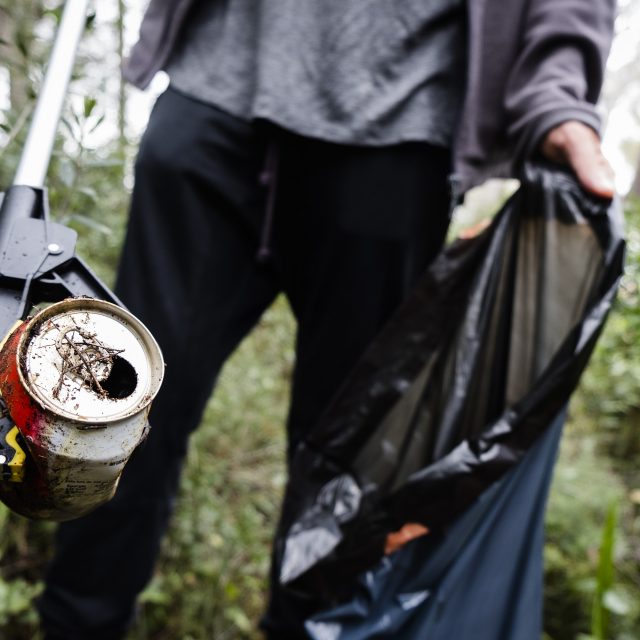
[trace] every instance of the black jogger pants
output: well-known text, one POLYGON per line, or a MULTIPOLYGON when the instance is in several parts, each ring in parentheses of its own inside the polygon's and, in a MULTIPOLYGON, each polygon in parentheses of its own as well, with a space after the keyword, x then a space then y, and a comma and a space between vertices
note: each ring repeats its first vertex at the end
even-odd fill
MULTIPOLYGON (((448 221, 449 151, 418 142, 378 148, 337 145, 296 136, 267 125, 252 125, 170 89, 157 101, 139 151, 130 220, 115 291, 131 311, 145 322, 161 345, 167 364, 165 381, 152 409, 150 437, 127 465, 115 498, 89 516, 58 527, 55 553, 38 607, 49 638, 111 640, 122 637, 132 617, 136 597, 149 580, 170 515, 189 434, 197 426, 221 366, 280 291, 287 296, 297 321, 296 361, 288 426, 290 451, 319 416, 353 365, 442 245, 448 221), (268 231, 271 256, 266 264, 257 260, 261 234, 268 231), (260 184, 267 157, 270 185, 260 184), (269 220, 264 219, 270 196, 273 200, 269 220)), ((296 637, 296 631, 281 625, 276 612, 266 620, 274 638, 296 637)))

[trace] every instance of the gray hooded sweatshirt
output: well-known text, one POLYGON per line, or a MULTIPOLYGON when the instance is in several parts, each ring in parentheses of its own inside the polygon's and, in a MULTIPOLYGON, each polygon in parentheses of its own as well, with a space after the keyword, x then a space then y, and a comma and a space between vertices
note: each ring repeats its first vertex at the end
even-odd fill
MULTIPOLYGON (((467 0, 467 61, 464 99, 454 140, 454 173, 461 190, 465 190, 489 177, 517 176, 521 162, 534 151, 545 133, 566 120, 578 120, 599 131, 600 123, 595 106, 602 85, 605 63, 612 37, 616 0, 467 0)), ((165 65, 175 46, 188 13, 197 0, 151 0, 141 27, 140 40, 134 47, 125 69, 125 77, 139 87, 146 87, 155 73, 165 65)), ((405 0, 419 15, 426 0, 405 0)))

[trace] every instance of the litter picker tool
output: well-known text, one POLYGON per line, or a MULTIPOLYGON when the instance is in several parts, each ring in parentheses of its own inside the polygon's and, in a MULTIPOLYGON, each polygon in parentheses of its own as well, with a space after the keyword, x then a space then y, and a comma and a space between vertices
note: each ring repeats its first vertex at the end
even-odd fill
POLYGON ((29 517, 63 520, 85 514, 112 496, 125 463, 148 430, 147 417, 151 401, 161 385, 164 367, 160 350, 146 327, 123 308, 114 294, 76 254, 76 231, 50 220, 45 180, 77 49, 87 18, 88 0, 67 0, 26 141, 12 185, 0 199, 0 336, 4 336, 0 349, 0 497, 10 508, 29 517), (41 310, 30 318, 34 306, 41 310))

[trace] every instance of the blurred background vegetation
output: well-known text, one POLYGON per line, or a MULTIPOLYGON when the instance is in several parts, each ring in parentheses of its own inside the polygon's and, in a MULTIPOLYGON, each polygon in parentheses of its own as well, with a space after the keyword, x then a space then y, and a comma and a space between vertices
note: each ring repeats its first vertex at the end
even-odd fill
MULTIPOLYGON (((548 510, 545 595, 545 640, 640 639, 640 203, 640 186, 637 100, 640 87, 638 34, 640 0, 620 1, 617 42, 628 42, 613 58, 603 104, 614 142, 608 146, 631 193, 626 204, 629 240, 628 266, 616 307, 572 405, 548 510)), ((129 640, 232 640, 258 638, 255 628, 264 603, 271 538, 285 479, 283 426, 293 361, 294 324, 285 302, 279 299, 229 362, 192 445, 178 509, 154 579, 142 596, 138 620, 129 640)), ((133 38, 144 2, 131 0, 106 0, 96 4, 80 53, 48 180, 52 212, 56 219, 76 228, 80 235, 79 251, 106 281, 111 283, 124 230, 131 181, 132 161, 150 101, 122 86, 118 71, 123 53, 133 38)), ((39 0, 0 0, 0 189, 11 182, 62 3, 39 0)), ((54 529, 52 524, 27 522, 0 505, 0 639, 17 640, 40 638, 32 600, 40 591, 54 529)), ((469 198, 465 216, 475 217, 493 208, 506 189, 499 184, 469 198)))

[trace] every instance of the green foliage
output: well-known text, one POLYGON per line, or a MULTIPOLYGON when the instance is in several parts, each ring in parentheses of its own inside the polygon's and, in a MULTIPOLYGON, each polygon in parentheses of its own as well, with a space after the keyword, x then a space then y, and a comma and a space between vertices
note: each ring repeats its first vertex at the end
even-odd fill
POLYGON ((52 523, 32 523, 10 512, 4 505, 0 504, 0 637, 15 640, 37 640, 37 618, 32 600, 41 592, 44 566, 49 557, 53 527, 52 523))
POLYGON ((621 283, 615 311, 612 315, 597 347, 582 384, 581 410, 585 415, 597 416, 599 427, 602 431, 602 442, 621 465, 626 459, 632 472, 640 455, 640 374, 640 201, 631 199, 626 208, 628 250, 625 273, 621 283))
POLYGON ((546 519, 547 543, 545 549, 545 629, 552 640, 574 640, 578 634, 590 632, 591 605, 596 591, 597 551, 601 536, 601 526, 606 514, 606 504, 623 500, 625 495, 624 487, 618 478, 606 469, 595 448, 595 438, 587 433, 579 433, 575 424, 569 424, 562 444, 560 460, 556 471, 546 519))
POLYGON ((596 579, 596 591, 592 611, 592 635, 597 640, 607 640, 610 636, 610 624, 611 612, 623 614, 628 613, 628 605, 613 590, 615 576, 614 555, 614 547, 618 517, 615 502, 609 508, 602 535, 602 539, 599 551, 599 558, 596 579))
POLYGON ((6 581, 0 578, 0 626, 11 627, 15 624, 33 626, 36 622, 36 617, 32 605, 33 598, 37 596, 40 590, 40 586, 19 578, 10 581, 6 581))
MULTIPOLYGON (((112 282, 125 225, 129 194, 123 183, 127 163, 134 149, 113 129, 110 142, 104 131, 107 112, 113 111, 113 94, 101 93, 83 78, 83 71, 91 61, 89 55, 81 52, 76 63, 69 93, 74 97, 65 107, 47 177, 52 219, 77 229, 80 237, 78 251, 91 265, 102 279, 112 282), (94 142, 98 133, 102 141, 98 149, 94 142)), ((0 64, 9 70, 11 81, 11 106, 0 113, 0 125, 4 135, 0 135, 0 192, 10 185, 18 162, 35 102, 36 88, 41 80, 51 45, 51 37, 60 18, 63 3, 46 3, 36 0, 25 4, 14 0, 0 7, 0 21, 9 16, 9 43, 0 49, 0 64), (37 38, 34 25, 47 26, 45 38, 37 38)), ((87 38, 91 38, 95 15, 91 14, 87 21, 87 38)), ((103 88, 107 83, 106 76, 99 85, 103 88)))
POLYGON ((637 468, 640 458, 640 438, 638 432, 640 413, 640 209, 638 201, 629 201, 626 207, 628 246, 627 265, 617 302, 571 405, 571 416, 566 431, 547 515, 547 531, 545 593, 545 629, 552 640, 570 640, 602 637, 619 639, 640 638, 640 574, 637 563, 640 551, 640 475, 637 468), (598 548, 606 534, 609 543, 616 538, 616 553, 598 556, 598 548), (617 504, 620 512, 615 525, 604 507, 610 504, 617 504), (617 574, 615 584, 605 587, 605 567, 617 574), (595 615, 594 606, 600 609, 595 615))

